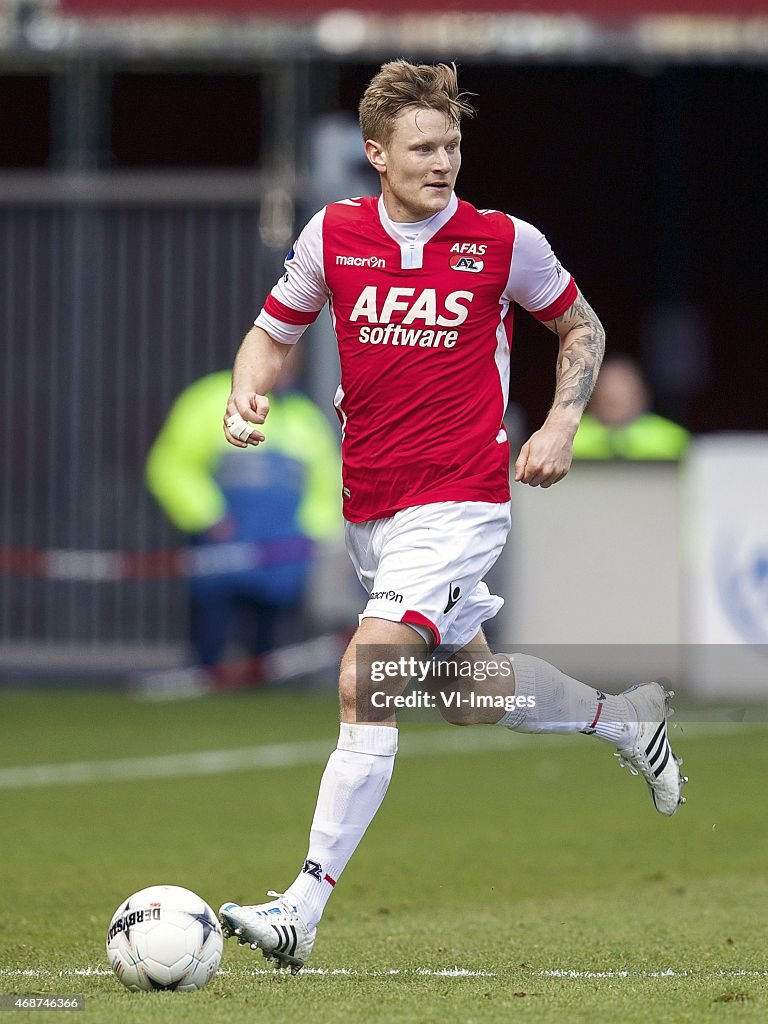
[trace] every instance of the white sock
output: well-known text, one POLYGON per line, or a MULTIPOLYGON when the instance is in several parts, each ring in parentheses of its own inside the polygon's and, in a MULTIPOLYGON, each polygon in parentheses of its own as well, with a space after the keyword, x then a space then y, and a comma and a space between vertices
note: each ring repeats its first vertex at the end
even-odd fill
POLYGON ((302 870, 286 892, 286 896, 298 906, 300 916, 309 928, 317 924, 338 879, 382 803, 392 774, 397 747, 398 729, 386 726, 341 723, 337 749, 331 754, 322 778, 310 834, 308 853, 302 870))
POLYGON ((606 694, 568 676, 541 659, 526 655, 516 654, 511 657, 514 671, 516 696, 532 697, 535 706, 512 709, 504 714, 498 724, 517 731, 532 733, 564 733, 583 732, 624 747, 633 743, 637 733, 637 715, 625 696, 606 694))

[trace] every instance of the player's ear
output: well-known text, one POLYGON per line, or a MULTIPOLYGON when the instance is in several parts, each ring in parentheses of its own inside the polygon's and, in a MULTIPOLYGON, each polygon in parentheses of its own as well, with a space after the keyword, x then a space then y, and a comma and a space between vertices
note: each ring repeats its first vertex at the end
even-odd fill
POLYGON ((365 141, 365 153, 368 160, 376 171, 383 174, 386 170, 386 157, 384 149, 378 142, 369 139, 365 141))

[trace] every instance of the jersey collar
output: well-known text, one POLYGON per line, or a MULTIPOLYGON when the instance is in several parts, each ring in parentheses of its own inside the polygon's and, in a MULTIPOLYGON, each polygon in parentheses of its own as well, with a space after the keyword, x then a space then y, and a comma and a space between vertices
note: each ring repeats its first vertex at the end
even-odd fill
POLYGON ((458 207, 458 199, 453 192, 445 209, 436 214, 428 220, 415 239, 410 240, 403 236, 388 215, 382 195, 378 199, 378 210, 381 223, 384 229, 399 246, 401 253, 401 269, 420 269, 423 264, 423 248, 434 236, 451 218, 455 213, 458 207))

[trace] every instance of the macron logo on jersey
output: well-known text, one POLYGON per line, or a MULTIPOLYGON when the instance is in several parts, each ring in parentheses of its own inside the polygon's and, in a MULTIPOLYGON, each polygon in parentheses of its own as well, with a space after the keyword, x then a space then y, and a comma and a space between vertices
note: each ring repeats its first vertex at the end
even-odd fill
POLYGON ((387 262, 382 258, 373 256, 367 257, 359 257, 336 255, 336 265, 353 266, 371 268, 385 268, 387 262))

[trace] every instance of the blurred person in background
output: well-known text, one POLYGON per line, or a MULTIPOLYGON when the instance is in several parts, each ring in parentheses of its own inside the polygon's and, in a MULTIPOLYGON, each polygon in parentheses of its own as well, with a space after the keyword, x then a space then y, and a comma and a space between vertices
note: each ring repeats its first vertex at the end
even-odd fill
POLYGON ((640 366, 631 357, 622 355, 607 358, 603 365, 587 409, 581 420, 573 445, 574 457, 578 459, 678 460, 684 455, 691 437, 683 427, 651 411, 651 393, 640 366))
POLYGON ((192 383, 177 397, 149 453, 146 466, 146 483, 172 524, 184 534, 193 550, 189 583, 189 640, 197 665, 210 670, 223 664, 231 639, 238 638, 250 656, 258 656, 284 643, 299 639, 303 624, 303 603, 315 545, 339 535, 340 460, 336 435, 320 410, 295 387, 296 357, 287 360, 271 395, 270 443, 260 453, 237 451, 227 444, 221 432, 221 408, 230 393, 231 373, 226 370, 212 373, 192 383))
MULTIPOLYGON (((329 302, 342 370, 334 404, 342 421, 343 509, 347 550, 368 596, 357 630, 342 659, 339 676, 341 719, 338 741, 322 776, 306 857, 284 894, 269 891, 272 902, 245 906, 229 901, 219 909, 223 930, 296 974, 309 957, 326 903, 386 794, 397 753, 398 728, 393 706, 411 681, 413 657, 465 670, 466 687, 431 681, 436 707, 452 725, 491 724, 530 733, 583 733, 616 746, 619 763, 644 779, 657 812, 672 816, 681 804, 684 779, 668 741, 668 694, 659 683, 645 683, 613 696, 572 678, 540 659, 523 654, 493 654, 481 628, 504 604, 483 580, 503 549, 510 526, 510 445, 503 418, 508 396, 509 355, 515 303, 529 312, 558 338, 554 400, 545 421, 522 445, 515 463, 515 482, 547 489, 570 471, 574 436, 602 362, 605 335, 601 323, 541 231, 519 218, 458 200, 453 188, 461 165, 461 118, 474 112, 458 86, 455 64, 417 65, 399 59, 384 65, 364 91, 359 111, 365 154, 379 176, 381 194, 332 202, 309 220, 285 260, 285 270, 237 352, 223 426, 228 441, 236 447, 259 446, 272 432, 271 391, 286 357, 329 302)), ((264 823, 246 799, 231 821, 240 848, 265 841, 264 823)), ((578 524, 564 523, 578 545, 578 524)))

